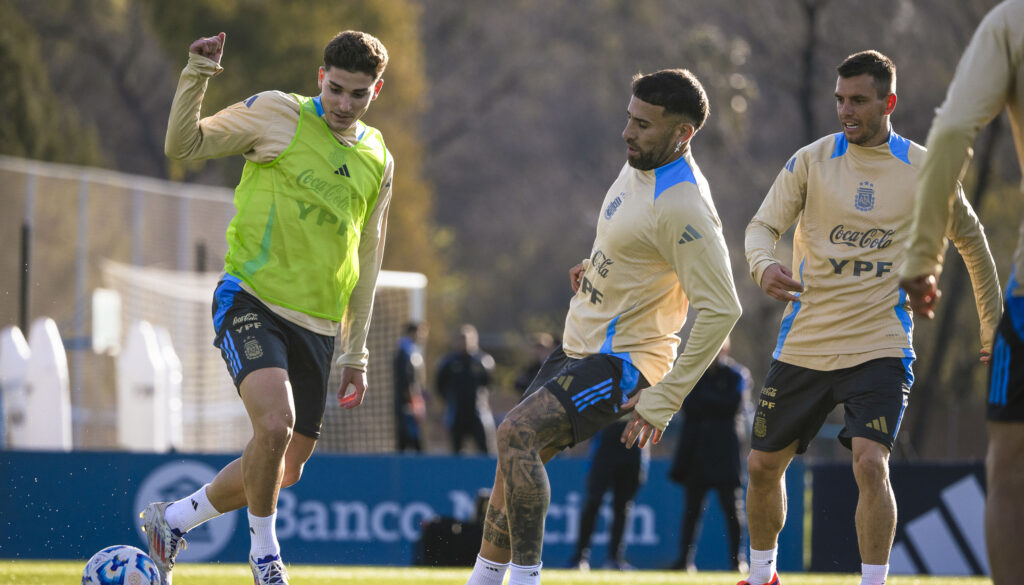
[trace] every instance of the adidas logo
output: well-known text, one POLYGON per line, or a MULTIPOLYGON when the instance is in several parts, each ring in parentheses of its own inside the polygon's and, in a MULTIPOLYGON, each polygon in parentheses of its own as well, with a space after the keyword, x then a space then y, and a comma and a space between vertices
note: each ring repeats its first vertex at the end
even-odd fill
POLYGON ((884 433, 888 434, 888 431, 886 422, 886 418, 884 416, 873 420, 865 425, 868 427, 880 431, 884 433))
POLYGON ((194 510, 197 510, 198 508, 198 503, 193 499, 191 499, 191 504, 194 510))
POLYGON ((985 537, 983 524, 985 495, 977 478, 972 474, 941 490, 941 504, 906 523, 904 530, 904 539, 897 540, 892 548, 890 567, 890 574, 913 574, 971 575, 978 574, 989 574, 989 569, 985 546, 985 537))
POLYGON ((694 241, 694 240, 703 238, 702 234, 701 234, 694 228, 688 224, 685 229, 678 243, 683 244, 694 241))
POLYGON ((347 167, 347 164, 343 164, 343 165, 333 172, 334 174, 346 177, 350 177, 351 176, 347 167))

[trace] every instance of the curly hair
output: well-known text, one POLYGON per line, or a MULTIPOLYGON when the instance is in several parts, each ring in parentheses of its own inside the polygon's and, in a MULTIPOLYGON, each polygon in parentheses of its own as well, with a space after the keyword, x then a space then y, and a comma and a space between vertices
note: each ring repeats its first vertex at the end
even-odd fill
POLYGON ((364 73, 376 79, 380 77, 388 63, 388 53, 382 42, 374 36, 363 32, 349 30, 338 33, 326 46, 324 50, 324 66, 326 70, 335 67, 349 71, 364 73))

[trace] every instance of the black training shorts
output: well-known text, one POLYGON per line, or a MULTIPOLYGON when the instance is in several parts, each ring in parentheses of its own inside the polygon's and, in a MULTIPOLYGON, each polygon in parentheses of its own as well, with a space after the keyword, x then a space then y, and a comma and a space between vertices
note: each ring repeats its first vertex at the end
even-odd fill
POLYGON ((524 398, 542 387, 547 388, 560 402, 566 410, 573 429, 573 445, 590 438, 600 430, 620 419, 624 414, 621 408, 636 392, 650 385, 635 366, 616 356, 604 354, 595 354, 579 359, 569 358, 559 345, 548 357, 524 394, 524 398))
POLYGON ((317 334, 278 316, 256 297, 241 289, 236 278, 229 275, 219 282, 215 292, 212 310, 216 334, 214 345, 219 348, 237 389, 249 373, 264 368, 276 367, 287 370, 295 406, 295 422, 294 431, 315 439, 319 438, 326 402, 327 389, 335 343, 335 337, 317 334))
POLYGON ((863 437, 880 443, 892 450, 908 400, 913 378, 911 369, 912 359, 879 358, 852 367, 829 371, 813 370, 773 360, 761 392, 757 398, 751 445, 753 449, 768 452, 783 450, 795 440, 800 441, 796 453, 803 453, 837 404, 843 403, 845 410, 845 425, 839 435, 840 442, 850 449, 853 437, 863 437))

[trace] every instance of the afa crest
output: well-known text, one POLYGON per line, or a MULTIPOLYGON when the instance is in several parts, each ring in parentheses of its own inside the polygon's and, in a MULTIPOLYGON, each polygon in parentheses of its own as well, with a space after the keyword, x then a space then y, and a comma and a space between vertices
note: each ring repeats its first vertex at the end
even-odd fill
POLYGON ((873 184, 867 181, 859 183, 855 198, 855 208, 861 211, 869 211, 873 209, 874 205, 874 193, 875 193, 873 184))
POLYGON ((609 203, 604 212, 605 219, 610 220, 615 213, 621 206, 627 196, 626 192, 621 192, 614 200, 609 203))

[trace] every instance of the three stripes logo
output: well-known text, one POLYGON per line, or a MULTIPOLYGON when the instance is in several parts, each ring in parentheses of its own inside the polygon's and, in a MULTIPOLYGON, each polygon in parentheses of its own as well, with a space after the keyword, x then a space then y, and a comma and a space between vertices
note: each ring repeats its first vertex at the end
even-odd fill
POLYGON ((556 383, 560 385, 565 390, 568 392, 573 380, 574 376, 570 375, 559 376, 556 380, 556 383))
POLYGON ((895 540, 890 559, 890 574, 974 575, 989 573, 985 544, 984 519, 985 494, 975 475, 969 475, 941 490, 939 505, 908 521, 903 528, 903 537, 895 540))
POLYGON ((346 177, 351 177, 350 173, 347 167, 347 164, 343 164, 343 165, 334 171, 334 174, 346 177))
POLYGON ((580 392, 572 398, 573 403, 577 410, 580 412, 591 405, 611 397, 614 387, 612 377, 605 380, 580 392))
POLYGON ((685 244, 693 241, 697 239, 701 239, 704 237, 694 228, 688 224, 685 229, 678 243, 681 244, 685 244))
POLYGON ((889 432, 887 426, 886 419, 884 416, 875 419, 866 424, 866 426, 875 430, 888 434, 889 432))

